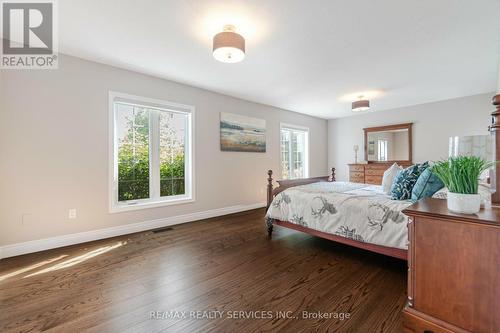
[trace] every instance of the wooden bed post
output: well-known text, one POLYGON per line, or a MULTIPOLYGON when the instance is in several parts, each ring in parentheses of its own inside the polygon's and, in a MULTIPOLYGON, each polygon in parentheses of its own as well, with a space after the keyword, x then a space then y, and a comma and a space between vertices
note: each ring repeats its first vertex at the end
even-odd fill
MULTIPOLYGON (((267 189, 267 200, 266 211, 270 206, 272 202, 273 198, 273 186, 272 182, 273 180, 272 176, 273 172, 272 170, 268 170, 268 175, 267 182, 268 180, 267 189)), ((266 225, 269 239, 270 238, 272 237, 273 225, 273 219, 269 218, 266 218, 266 225)))
POLYGON ((269 207, 273 199, 273 189, 272 180, 273 182, 272 176, 273 172, 272 170, 268 170, 267 175, 268 173, 268 177, 267 179, 268 183, 267 188, 267 200, 266 211, 269 207))
MULTIPOLYGON (((500 160, 500 137, 499 133, 500 129, 500 94, 496 94, 492 99, 492 103, 496 108, 496 110, 492 112, 492 123, 489 129, 493 137, 493 141, 495 145, 495 160, 500 160)), ((500 205, 500 165, 496 163, 495 170, 495 177, 496 192, 492 194, 491 202, 495 205, 500 205)))

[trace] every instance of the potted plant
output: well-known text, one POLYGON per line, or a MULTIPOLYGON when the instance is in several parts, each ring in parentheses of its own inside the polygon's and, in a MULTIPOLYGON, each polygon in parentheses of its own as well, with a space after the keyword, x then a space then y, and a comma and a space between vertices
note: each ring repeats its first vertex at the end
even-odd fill
POLYGON ((432 171, 445 185, 449 191, 447 198, 447 205, 449 210, 456 213, 473 214, 477 213, 480 209, 481 198, 478 193, 479 179, 482 172, 492 167, 496 162, 488 162, 480 157, 472 156, 458 156, 456 157, 451 157, 447 160, 442 161, 435 163, 432 167, 432 171))

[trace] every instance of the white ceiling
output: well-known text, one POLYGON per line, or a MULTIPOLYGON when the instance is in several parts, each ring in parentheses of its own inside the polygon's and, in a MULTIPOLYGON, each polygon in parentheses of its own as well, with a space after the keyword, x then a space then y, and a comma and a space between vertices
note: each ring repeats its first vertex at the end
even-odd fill
POLYGON ((500 1, 495 0, 264 0, 230 1, 196 0, 105 0, 59 0, 59 48, 62 53, 141 72, 249 100, 325 118, 332 118, 350 115, 351 95, 363 91, 384 91, 371 98, 372 111, 381 110, 494 91, 496 87, 500 42, 500 1), (224 24, 233 24, 246 39, 247 57, 242 63, 226 64, 215 61, 211 54, 211 37, 221 30, 224 24))

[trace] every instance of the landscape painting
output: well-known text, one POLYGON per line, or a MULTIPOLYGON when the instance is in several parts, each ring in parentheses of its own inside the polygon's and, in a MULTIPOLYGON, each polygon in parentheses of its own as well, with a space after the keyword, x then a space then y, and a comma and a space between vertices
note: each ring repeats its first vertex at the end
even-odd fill
POLYGON ((266 138, 265 134, 266 130, 266 122, 262 119, 253 118, 230 113, 221 112, 220 117, 220 142, 222 151, 256 152, 266 152, 266 138))

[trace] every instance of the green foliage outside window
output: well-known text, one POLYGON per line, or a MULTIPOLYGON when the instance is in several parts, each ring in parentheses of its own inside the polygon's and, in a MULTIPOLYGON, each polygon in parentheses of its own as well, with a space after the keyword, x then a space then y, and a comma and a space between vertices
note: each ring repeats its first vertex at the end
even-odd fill
POLYGON ((184 171, 185 166, 184 161, 184 155, 178 155, 169 163, 164 163, 166 162, 160 164, 160 195, 165 196, 185 194, 184 171))
MULTIPOLYGON (((150 188, 149 161, 149 112, 147 109, 135 108, 134 116, 127 118, 127 131, 125 137, 119 142, 118 163, 118 200, 121 201, 143 199, 150 197, 149 188, 150 188)), ((184 174, 185 163, 183 147, 175 140, 175 131, 171 129, 162 131, 163 137, 159 138, 164 143, 162 147, 164 147, 163 152, 166 157, 161 158, 160 165, 160 196, 180 195, 185 193, 184 174)))

